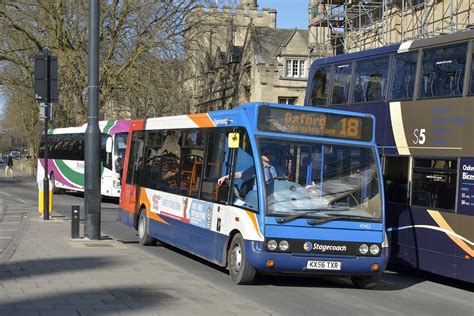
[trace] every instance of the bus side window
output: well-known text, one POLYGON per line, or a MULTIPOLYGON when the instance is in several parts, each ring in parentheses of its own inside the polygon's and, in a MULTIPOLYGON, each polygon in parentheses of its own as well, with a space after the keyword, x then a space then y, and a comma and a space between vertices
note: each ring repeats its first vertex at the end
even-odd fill
POLYGON ((178 190, 178 182, 181 154, 181 136, 182 132, 179 130, 168 130, 163 135, 163 144, 156 154, 160 160, 160 170, 158 176, 158 185, 157 189, 165 192, 176 193, 178 190))
POLYGON ((310 102, 311 106, 317 106, 326 105, 327 99, 331 66, 326 66, 320 68, 316 71, 312 81, 311 94, 311 98, 310 102))
POLYGON ((429 159, 414 159, 413 168, 412 206, 420 206, 430 208, 439 209, 455 212, 456 191, 457 181, 457 160, 429 159))
POLYGON ((158 130, 156 131, 151 131, 147 132, 147 138, 146 151, 144 161, 144 170, 141 185, 148 188, 154 189, 158 189, 158 179, 160 179, 161 167, 161 159, 159 154, 158 156, 158 151, 161 149, 163 140, 163 131, 158 130))
POLYGON ((332 100, 331 104, 342 104, 348 102, 349 92, 350 85, 352 72, 352 64, 351 63, 345 64, 336 65, 334 69, 334 75, 332 96, 332 100))
POLYGON ((206 132, 201 130, 196 130, 192 131, 184 131, 181 161, 180 176, 180 184, 181 194, 195 198, 198 197, 200 181, 202 176, 201 174, 203 161, 205 140, 206 132))
POLYGON ((390 100, 407 100, 412 99, 414 90, 415 82, 416 69, 418 56, 418 52, 410 52, 408 53, 400 54, 396 54, 394 60, 394 65, 392 73, 392 86, 390 100))
POLYGON ((101 134, 101 138, 100 155, 100 160, 105 168, 109 169, 110 171, 112 168, 112 158, 111 153, 107 153, 106 150, 106 144, 108 136, 107 134, 101 134))
POLYGON ((241 178, 234 177, 233 200, 233 205, 244 207, 254 210, 258 210, 258 200, 256 178, 255 163, 249 137, 246 131, 243 130, 239 131, 240 137, 240 144, 238 149, 235 163, 234 174, 238 173, 241 174, 241 178))
POLYGON ((355 70, 353 101, 354 103, 361 102, 373 102, 385 100, 386 93, 389 63, 389 57, 387 56, 382 58, 358 61, 355 70))
POLYGON ((227 192, 224 191, 229 187, 227 186, 218 186, 217 182, 220 177, 228 173, 230 167, 224 162, 227 161, 229 149, 226 147, 228 130, 216 130, 209 132, 208 148, 201 188, 201 198, 204 200, 216 202, 227 202, 227 192))
POLYGON ((453 45, 423 50, 423 58, 421 70, 420 90, 419 95, 420 98, 440 97, 449 96, 458 96, 462 95, 467 49, 467 43, 453 45))
POLYGON ((138 132, 134 132, 132 136, 132 141, 127 174, 126 182, 129 184, 137 185, 139 180, 143 165, 143 152, 144 148, 145 134, 142 130, 138 132))

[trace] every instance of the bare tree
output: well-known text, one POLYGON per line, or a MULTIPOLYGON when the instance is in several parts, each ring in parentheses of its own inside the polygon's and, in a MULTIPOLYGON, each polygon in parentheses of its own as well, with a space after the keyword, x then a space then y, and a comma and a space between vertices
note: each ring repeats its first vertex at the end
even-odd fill
MULTIPOLYGON (((184 93, 178 84, 182 77, 183 60, 185 60, 183 35, 201 21, 196 18, 190 19, 189 15, 203 2, 195 0, 151 1, 140 0, 130 1, 108 0, 101 2, 100 67, 100 94, 99 98, 101 111, 111 105, 123 110, 128 107, 122 103, 127 102, 132 109, 132 103, 139 102, 147 112, 135 113, 144 115, 177 112, 167 108, 180 98, 172 93, 184 93)), ((13 67, 17 70, 14 76, 8 71, 8 67, 0 67, 0 79, 8 84, 6 89, 21 93, 32 101, 33 97, 33 57, 41 49, 48 47, 52 53, 58 56, 59 65, 60 99, 59 103, 54 109, 56 126, 60 126, 85 123, 86 111, 84 90, 87 85, 87 18, 88 14, 87 1, 49 0, 36 1, 30 0, 19 0, 0 3, 0 26, 2 30, 0 45, 0 63, 13 67)), ((31 108, 31 113, 37 115, 37 109, 31 108)), ((11 102, 12 106, 19 103, 11 102)))

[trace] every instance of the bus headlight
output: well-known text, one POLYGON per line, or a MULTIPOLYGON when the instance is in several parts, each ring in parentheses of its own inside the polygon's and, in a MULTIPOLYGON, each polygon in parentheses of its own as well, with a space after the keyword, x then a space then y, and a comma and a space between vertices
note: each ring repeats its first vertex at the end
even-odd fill
POLYGON ((369 251, 369 248, 367 244, 361 244, 359 247, 359 252, 364 255, 368 253, 367 252, 369 251))
POLYGON ((374 244, 370 246, 370 253, 373 255, 377 255, 380 251, 380 247, 378 245, 374 244))
POLYGON ((268 241, 267 245, 268 249, 272 251, 276 250, 278 246, 276 241, 272 239, 268 241))
POLYGON ((281 240, 279 243, 279 249, 282 251, 287 251, 289 248, 289 243, 285 240, 281 240))

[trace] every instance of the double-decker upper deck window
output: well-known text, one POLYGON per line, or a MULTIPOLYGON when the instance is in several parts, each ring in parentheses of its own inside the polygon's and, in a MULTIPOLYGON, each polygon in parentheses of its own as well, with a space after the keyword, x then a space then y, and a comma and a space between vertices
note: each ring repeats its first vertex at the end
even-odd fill
POLYGON ((423 50, 423 57, 419 89, 419 98, 425 98, 455 96, 462 95, 463 84, 465 71, 467 43, 423 50))
POLYGON ((329 83, 330 75, 330 70, 331 70, 330 66, 325 66, 317 69, 312 80, 311 95, 310 105, 315 106, 326 105, 328 92, 329 83))
POLYGON ((287 59, 286 62, 286 71, 285 76, 289 78, 303 78, 306 76, 305 71, 305 60, 301 59, 287 59))
POLYGON ((418 52, 409 52, 395 55, 393 71, 392 72, 392 86, 390 98, 392 100, 407 100, 412 99, 414 91, 415 83, 416 71, 418 55, 418 52))
POLYGON ((373 102, 385 100, 386 91, 388 79, 389 57, 382 57, 382 58, 358 61, 356 64, 355 73, 353 102, 373 102))
POLYGON ((414 159, 413 177, 412 198, 412 205, 445 210, 454 211, 456 198, 457 170, 457 160, 429 159, 414 159))
POLYGON ((332 94, 332 104, 342 104, 348 102, 350 83, 351 79, 352 67, 352 63, 347 63, 345 64, 340 64, 335 66, 334 71, 334 76, 333 85, 334 83, 332 94))

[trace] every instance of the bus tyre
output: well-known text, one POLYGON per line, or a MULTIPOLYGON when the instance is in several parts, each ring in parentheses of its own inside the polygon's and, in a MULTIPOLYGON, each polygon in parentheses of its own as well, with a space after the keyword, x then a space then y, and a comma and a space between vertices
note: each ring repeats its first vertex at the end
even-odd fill
POLYGON ((381 277, 381 273, 376 275, 364 276, 351 276, 351 279, 354 287, 362 289, 371 289, 375 288, 381 277))
POLYGON ((60 194, 61 190, 58 188, 56 186, 55 178, 54 173, 51 173, 50 175, 51 187, 52 185, 51 190, 51 192, 54 194, 60 194))
POLYGON ((139 244, 143 246, 146 246, 155 245, 156 241, 153 237, 149 235, 149 229, 148 220, 146 214, 146 210, 142 209, 140 212, 138 220, 138 230, 139 244))
POLYGON ((246 258, 245 244, 242 235, 239 233, 233 237, 228 253, 228 266, 230 275, 234 283, 241 285, 247 284, 251 284, 254 279, 256 274, 256 270, 251 266, 246 258))

